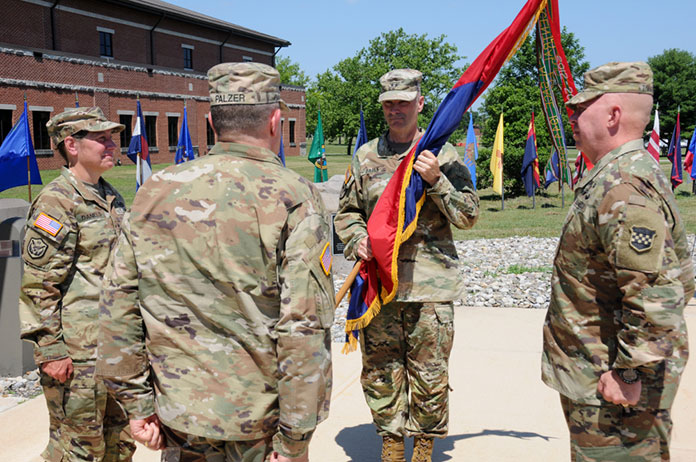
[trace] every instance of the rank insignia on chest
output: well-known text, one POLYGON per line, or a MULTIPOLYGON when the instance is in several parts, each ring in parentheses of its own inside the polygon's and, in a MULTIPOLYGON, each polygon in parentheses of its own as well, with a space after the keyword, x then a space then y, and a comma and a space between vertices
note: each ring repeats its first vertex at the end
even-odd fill
POLYGON ((53 218, 42 212, 36 219, 34 223, 34 226, 45 231, 51 235, 55 237, 64 225, 53 218))
POLYGON ((324 247, 321 253, 320 258, 320 262, 323 270, 326 276, 329 276, 330 274, 332 263, 332 255, 329 242, 327 242, 324 247))
POLYGON ((631 228, 630 247, 639 253, 645 252, 651 249, 655 240, 656 232, 648 228, 643 227, 633 226, 631 228))

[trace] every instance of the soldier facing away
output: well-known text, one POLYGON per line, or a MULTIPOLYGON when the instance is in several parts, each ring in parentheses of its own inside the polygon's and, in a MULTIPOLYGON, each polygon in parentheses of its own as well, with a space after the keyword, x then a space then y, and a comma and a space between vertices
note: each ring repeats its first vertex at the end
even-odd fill
POLYGON ((562 408, 569 428, 572 461, 669 461, 669 443, 672 426, 670 411, 688 355, 686 326, 682 310, 694 292, 694 274, 684 227, 669 182, 654 159, 643 147, 642 135, 652 108, 652 71, 645 62, 619 63, 613 62, 585 73, 585 89, 566 103, 574 112, 570 120, 577 146, 596 164, 575 188, 575 200, 567 216, 554 262, 551 300, 543 332, 544 339, 542 377, 546 384, 560 393, 562 408))
POLYGON ((40 366, 41 382, 49 412, 49 443, 41 457, 51 462, 70 461, 111 462, 131 460, 135 446, 127 431, 128 423, 125 413, 108 394, 103 381, 95 376, 98 308, 102 278, 112 248, 117 239, 125 207, 124 199, 101 175, 113 167, 116 146, 111 135, 122 131, 125 126, 107 120, 99 107, 71 109, 55 116, 46 125, 54 145, 67 164, 58 178, 43 188, 30 207, 23 245, 24 270, 20 300, 21 338, 34 344, 35 363, 40 366))
POLYGON ((312 184, 284 167, 277 155, 280 139, 281 106, 278 71, 258 63, 223 63, 208 70, 211 105, 211 123, 219 139, 207 156, 160 171, 140 188, 125 222, 106 275, 101 301, 98 373, 104 376, 109 387, 128 412, 134 437, 155 448, 165 447, 163 461, 307 461, 307 447, 317 424, 328 416, 331 385, 330 328, 334 318, 329 223, 321 197, 312 184))
MULTIPOLYGON (((422 151, 412 166, 426 182, 426 198, 421 210, 415 232, 400 248, 398 266, 399 282, 397 294, 359 334, 363 365, 361 384, 378 433, 383 439, 382 462, 404 462, 404 436, 415 436, 413 462, 430 462, 434 438, 445 438, 448 430, 448 362, 453 340, 453 301, 461 296, 462 286, 450 224, 463 229, 473 226, 478 216, 478 200, 467 168, 452 145, 445 144, 437 157, 428 151, 422 151)), ((423 133, 418 127, 418 115, 423 108, 424 98, 420 92, 421 72, 410 69, 396 69, 380 77, 382 89, 379 97, 389 129, 385 134, 365 144, 356 152, 341 193, 335 224, 338 235, 346 245, 345 254, 348 259, 372 259, 372 253, 367 230, 367 222, 386 186, 398 166, 423 133)))

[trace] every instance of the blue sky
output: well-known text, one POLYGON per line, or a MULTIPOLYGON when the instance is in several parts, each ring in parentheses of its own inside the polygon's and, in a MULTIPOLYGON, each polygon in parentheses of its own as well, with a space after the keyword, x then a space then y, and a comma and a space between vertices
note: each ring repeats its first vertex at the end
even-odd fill
MULTIPOLYGON (((457 46, 458 54, 466 57, 465 62, 471 62, 493 38, 509 25, 524 4, 524 0, 419 0, 265 0, 166 0, 172 3, 226 21, 290 41, 293 45, 280 51, 279 55, 291 57, 311 77, 330 68, 344 58, 353 56, 381 33, 401 27, 409 34, 428 34, 431 38, 445 33, 449 42, 457 46)), ((693 25, 696 17, 696 0, 684 0, 559 0, 561 25, 573 32, 585 48, 586 58, 592 67, 611 61, 646 60, 668 48, 680 48, 696 54, 696 29, 693 25)))

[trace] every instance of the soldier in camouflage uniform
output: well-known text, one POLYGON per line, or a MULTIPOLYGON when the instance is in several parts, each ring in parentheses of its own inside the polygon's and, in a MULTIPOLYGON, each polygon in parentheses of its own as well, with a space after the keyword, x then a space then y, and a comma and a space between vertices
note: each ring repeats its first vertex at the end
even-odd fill
POLYGON ((49 411, 50 425, 49 443, 42 456, 51 462, 68 461, 130 461, 135 447, 125 429, 128 423, 124 412, 113 399, 109 398, 104 383, 95 377, 98 308, 102 277, 111 249, 117 238, 125 208, 123 197, 101 175, 114 166, 115 146, 111 135, 123 130, 124 126, 107 120, 98 107, 72 109, 55 116, 47 123, 49 135, 68 166, 62 170, 61 175, 45 187, 36 198, 30 207, 23 245, 24 270, 20 303, 21 338, 34 344, 35 361, 41 368, 41 382, 49 411))
POLYGON ((157 425, 166 434, 165 462, 241 461, 308 461, 307 449, 316 425, 328 416, 331 383, 330 328, 334 319, 329 220, 320 195, 312 183, 284 167, 275 152, 279 150, 281 107, 278 72, 270 66, 254 63, 223 63, 208 70, 212 123, 219 140, 207 156, 160 171, 140 188, 124 225, 105 279, 101 305, 98 370, 128 412, 135 436, 158 448, 157 425))
POLYGON ((643 147, 642 133, 649 120, 652 106, 652 71, 646 63, 608 63, 585 73, 585 89, 566 103, 575 111, 570 120, 577 145, 596 164, 575 188, 575 200, 566 219, 554 262, 551 301, 545 323, 542 376, 545 383, 560 392, 563 411, 570 431, 572 461, 644 461, 669 460, 670 411, 688 355, 686 326, 682 310, 694 292, 694 275, 684 227, 669 182, 654 159, 643 147))
MULTIPOLYGON (((359 333, 363 358, 362 387, 379 435, 383 437, 382 461, 404 461, 404 436, 415 436, 413 461, 430 461, 434 437, 444 438, 448 430, 448 362, 453 340, 453 301, 461 296, 463 285, 458 270, 458 259, 449 224, 465 229, 474 225, 478 215, 478 200, 467 168, 452 145, 445 144, 437 157, 424 150, 414 163, 414 168, 427 183, 426 196, 414 234, 400 247, 398 267, 399 280, 397 296, 359 333)), ((400 163, 423 134, 418 128, 417 118, 425 100, 420 92, 421 72, 409 69, 398 69, 386 73, 380 80, 382 91, 379 98, 389 129, 385 134, 365 144, 356 152, 340 197, 339 209, 335 219, 336 232, 345 244, 345 256, 350 259, 360 258, 368 260, 372 257, 366 224, 387 184, 400 163)))

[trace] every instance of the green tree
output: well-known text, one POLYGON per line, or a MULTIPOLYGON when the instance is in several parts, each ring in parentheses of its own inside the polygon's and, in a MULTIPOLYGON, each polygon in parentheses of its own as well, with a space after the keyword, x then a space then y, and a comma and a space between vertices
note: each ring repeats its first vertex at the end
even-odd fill
POLYGON ((289 57, 281 56, 277 56, 275 60, 275 66, 279 73, 281 83, 306 87, 310 81, 310 77, 303 72, 298 64, 293 62, 289 57))
MULTIPOLYGON (((681 110, 680 119, 682 138, 690 138, 696 124, 696 76, 696 55, 687 51, 676 49, 668 49, 659 55, 647 59, 654 73, 654 102, 659 103, 660 121, 660 137, 669 141, 675 125, 678 105, 681 110)), ((648 128, 652 128, 652 121, 648 128)))
POLYGON ((316 113, 320 104, 325 137, 330 138, 344 136, 349 139, 347 153, 352 154, 351 145, 359 127, 359 112, 362 107, 369 136, 376 137, 386 129, 381 107, 377 100, 380 91, 379 78, 390 70, 400 68, 415 68, 423 73, 422 93, 425 98, 424 110, 419 118, 420 125, 424 127, 430 120, 440 102, 464 70, 454 64, 463 57, 456 55, 457 47, 445 41, 444 34, 431 39, 426 35, 408 34, 401 28, 394 31, 387 32, 372 40, 353 57, 342 60, 331 69, 317 76, 317 82, 309 87, 307 102, 307 132, 311 134, 316 124, 316 113))
MULTIPOLYGON (((538 84, 539 80, 535 39, 535 34, 531 34, 513 57, 501 70, 496 80, 485 95, 481 110, 485 117, 482 123, 481 146, 492 147, 501 111, 504 115, 505 130, 504 134, 505 150, 504 166, 505 194, 513 196, 524 193, 520 172, 532 111, 535 115, 535 129, 540 169, 542 171, 552 152, 552 144, 542 109, 538 84)), ((582 80, 582 75, 589 67, 584 54, 584 49, 572 33, 563 28, 561 42, 577 87, 582 80)), ((484 158, 480 156, 478 164, 480 187, 488 187, 491 182, 491 175, 484 158)), ((557 92, 556 97, 563 117, 567 144, 574 144, 561 94, 557 92)))

